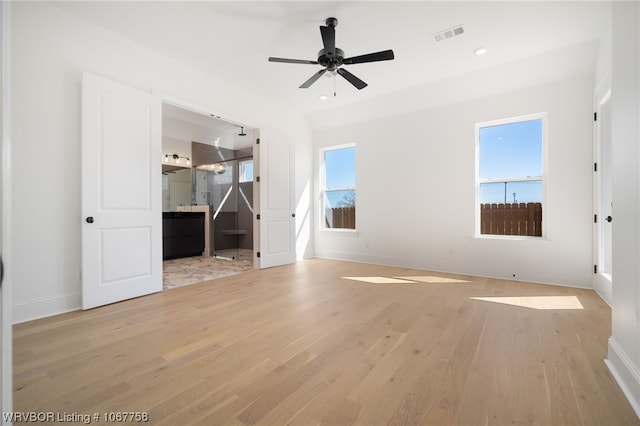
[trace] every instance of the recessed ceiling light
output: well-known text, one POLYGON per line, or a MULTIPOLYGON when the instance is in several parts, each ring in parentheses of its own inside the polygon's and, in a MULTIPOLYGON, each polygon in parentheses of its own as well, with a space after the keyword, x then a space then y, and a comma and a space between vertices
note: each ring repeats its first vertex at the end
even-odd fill
POLYGON ((329 98, 325 95, 322 95, 318 98, 321 100, 325 100, 329 98))
POLYGON ((488 50, 482 46, 474 51, 475 54, 479 56, 482 55, 486 54, 488 50))

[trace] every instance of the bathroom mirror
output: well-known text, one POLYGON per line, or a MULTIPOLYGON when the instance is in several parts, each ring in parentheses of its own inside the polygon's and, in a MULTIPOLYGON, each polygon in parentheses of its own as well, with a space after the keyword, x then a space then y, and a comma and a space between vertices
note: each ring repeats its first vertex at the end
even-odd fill
POLYGON ((162 165, 162 183, 163 205, 163 212, 173 211, 177 211, 177 206, 188 206, 192 204, 192 169, 178 166, 162 165))

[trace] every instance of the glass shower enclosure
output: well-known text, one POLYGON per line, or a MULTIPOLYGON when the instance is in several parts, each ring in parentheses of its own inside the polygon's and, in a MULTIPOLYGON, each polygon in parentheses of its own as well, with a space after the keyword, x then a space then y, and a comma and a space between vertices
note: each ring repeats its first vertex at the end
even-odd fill
POLYGON ((218 161, 197 165, 193 170, 193 189, 192 200, 194 205, 203 206, 211 206, 213 229, 212 255, 218 258, 248 262, 253 262, 253 160, 250 152, 244 151, 232 151, 227 153, 218 161))

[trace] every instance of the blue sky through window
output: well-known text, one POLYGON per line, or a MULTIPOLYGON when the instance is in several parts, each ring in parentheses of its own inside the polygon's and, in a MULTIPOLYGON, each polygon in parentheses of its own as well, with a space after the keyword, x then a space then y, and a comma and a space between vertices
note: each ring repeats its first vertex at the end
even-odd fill
POLYGON ((479 129, 479 177, 481 181, 487 179, 495 179, 499 182, 480 183, 480 203, 513 203, 542 202, 542 180, 504 183, 498 180, 503 179, 541 177, 543 173, 542 154, 542 119, 538 119, 484 127, 479 129))
POLYGON ((355 187, 355 147, 349 147, 338 149, 325 151, 325 159, 326 181, 325 186, 327 189, 355 187))
MULTIPOLYGON (((324 151, 325 181, 325 189, 329 190, 334 189, 355 188, 355 146, 329 150, 324 151)), ((327 206, 335 207, 351 191, 327 191, 325 201, 327 206)))
POLYGON ((480 204, 491 203, 506 203, 515 203, 542 202, 542 181, 525 181, 523 182, 508 182, 505 189, 505 182, 495 183, 484 183, 480 185, 480 204))

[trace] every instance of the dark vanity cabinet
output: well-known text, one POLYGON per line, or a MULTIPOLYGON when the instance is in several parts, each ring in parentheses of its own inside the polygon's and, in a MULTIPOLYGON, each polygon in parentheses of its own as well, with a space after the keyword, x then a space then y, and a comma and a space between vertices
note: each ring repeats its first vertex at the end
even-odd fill
POLYGON ((163 212, 163 259, 168 259, 193 256, 199 256, 203 254, 205 245, 204 230, 205 212, 163 212))

